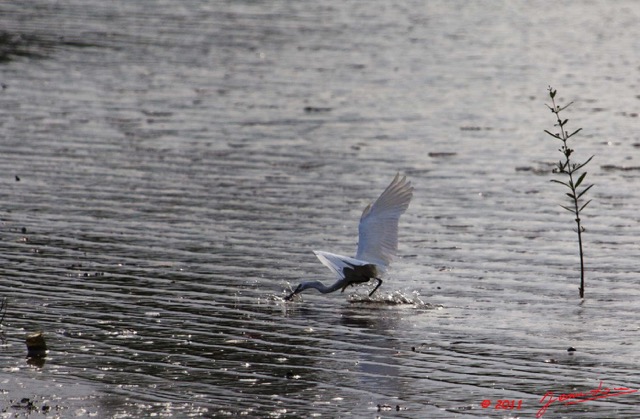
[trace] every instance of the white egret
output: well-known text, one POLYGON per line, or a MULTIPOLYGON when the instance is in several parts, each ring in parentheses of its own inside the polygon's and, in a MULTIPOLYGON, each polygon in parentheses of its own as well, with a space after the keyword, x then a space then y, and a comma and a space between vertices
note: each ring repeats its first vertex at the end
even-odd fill
POLYGON ((347 286, 367 282, 373 279, 379 282, 369 294, 370 297, 381 285, 382 281, 379 277, 384 273, 397 252, 398 240, 398 224, 400 216, 406 211, 413 195, 413 188, 405 176, 397 174, 391 183, 378 198, 377 200, 365 208, 359 221, 359 241, 355 258, 330 253, 322 251, 313 251, 320 261, 338 276, 338 280, 329 287, 318 281, 308 281, 300 283, 296 289, 284 299, 289 300, 295 295, 309 288, 314 288, 323 293, 329 293, 341 288, 343 293, 347 286))

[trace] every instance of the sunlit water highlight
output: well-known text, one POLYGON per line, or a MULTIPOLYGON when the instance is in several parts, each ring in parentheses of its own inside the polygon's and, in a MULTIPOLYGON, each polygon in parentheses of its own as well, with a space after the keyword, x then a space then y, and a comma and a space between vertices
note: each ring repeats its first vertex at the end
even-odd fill
MULTIPOLYGON (((8 303, 0 352, 0 417, 39 415, 112 417, 245 415, 251 417, 534 417, 546 392, 574 393, 604 386, 640 389, 638 338, 640 282, 637 275, 639 215, 637 36, 640 13, 634 2, 582 2, 548 3, 480 2, 190 2, 4 2, 0 4, 1 119, 0 294, 8 303), (369 299, 366 285, 326 296, 308 290, 290 304, 281 300, 300 280, 334 280, 311 252, 315 249, 354 254, 359 214, 399 170, 415 185, 414 199, 400 224, 400 252, 381 288, 369 299), (549 183, 551 165, 561 156, 543 130, 552 128, 553 117, 544 106, 549 83, 564 101, 575 100, 566 117, 584 130, 575 146, 578 159, 596 155, 589 169, 593 202, 584 214, 587 270, 586 301, 578 300, 578 256, 571 218, 559 207, 564 191, 549 183), (25 335, 40 330, 45 334, 50 353, 40 365, 26 359, 25 335), (520 410, 495 409, 498 400, 522 401, 520 410)), ((552 404, 544 417, 637 417, 639 397, 632 394, 571 405, 552 404)))

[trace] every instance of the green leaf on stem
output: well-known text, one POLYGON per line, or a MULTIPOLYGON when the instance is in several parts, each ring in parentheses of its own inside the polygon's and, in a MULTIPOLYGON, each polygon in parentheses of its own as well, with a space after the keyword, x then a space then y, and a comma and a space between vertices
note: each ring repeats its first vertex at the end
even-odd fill
POLYGON ((579 210, 580 213, 592 200, 587 201, 583 206, 582 204, 582 206, 579 210))
POLYGON ((576 199, 581 199, 579 198, 583 195, 590 189, 595 185, 593 184, 590 185, 583 190, 583 191, 579 193, 576 199))
POLYGON ((554 134, 549 131, 545 129, 544 131, 551 136, 558 139, 562 139, 561 138, 559 134, 554 134))
POLYGON ((582 128, 579 128, 573 132, 570 134, 569 134, 567 138, 569 138, 576 134, 582 130, 582 128))
POLYGON ((570 185, 565 182, 558 180, 554 179, 552 179, 549 181, 563 185, 570 189, 571 189, 570 185))
POLYGON ((575 184, 575 188, 578 188, 581 183, 585 177, 587 173, 588 172, 585 172, 580 176, 575 184))
POLYGON ((585 166, 587 164, 592 160, 594 156, 592 156, 584 162, 576 165, 574 170, 578 170, 585 166))

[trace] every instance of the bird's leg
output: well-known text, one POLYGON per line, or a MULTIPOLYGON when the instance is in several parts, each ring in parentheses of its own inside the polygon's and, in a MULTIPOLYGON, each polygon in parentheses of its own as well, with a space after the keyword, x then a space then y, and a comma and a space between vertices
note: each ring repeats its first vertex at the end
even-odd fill
POLYGON ((371 297, 380 286, 382 284, 382 280, 379 278, 372 278, 370 279, 374 279, 378 281, 378 283, 374 289, 369 293, 369 297, 371 297))

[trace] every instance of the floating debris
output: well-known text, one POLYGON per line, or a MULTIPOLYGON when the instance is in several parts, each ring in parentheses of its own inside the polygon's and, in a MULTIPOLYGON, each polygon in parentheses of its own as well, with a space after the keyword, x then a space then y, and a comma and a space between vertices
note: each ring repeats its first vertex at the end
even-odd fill
POLYGON ((377 406, 377 410, 378 412, 383 411, 390 411, 392 408, 392 406, 388 404, 378 404, 377 406))
MULTIPOLYGON (((39 411, 43 413, 49 413, 52 409, 48 404, 44 403, 39 407, 36 405, 37 401, 31 399, 24 396, 19 402, 10 400, 12 409, 18 409, 25 410, 27 414, 36 413, 39 411)), ((56 405, 56 410, 60 409, 56 405)))
POLYGON ((458 154, 455 152, 429 152, 428 155, 430 157, 436 158, 451 157, 455 156, 458 154))
POLYGON ((332 108, 328 107, 319 107, 308 106, 304 107, 304 112, 309 113, 313 113, 328 112, 332 111, 332 108))

